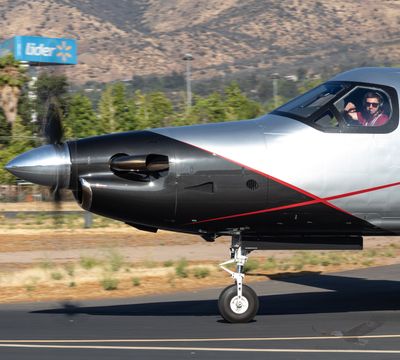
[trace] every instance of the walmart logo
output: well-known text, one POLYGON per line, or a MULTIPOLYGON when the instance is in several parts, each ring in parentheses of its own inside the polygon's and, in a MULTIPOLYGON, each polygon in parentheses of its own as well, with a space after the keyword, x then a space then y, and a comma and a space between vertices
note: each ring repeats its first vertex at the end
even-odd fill
MULTIPOLYGON (((77 64, 77 48, 75 39, 59 38, 50 38, 31 36, 16 36, 10 40, 12 42, 14 55, 17 60, 30 62, 64 64, 62 65, 71 64, 69 65, 77 64)), ((0 49, 3 48, 2 43, 0 43, 0 49)))
POLYGON ((62 45, 58 45, 55 47, 59 50, 56 54, 57 57, 61 57, 62 61, 65 62, 70 58, 73 56, 68 52, 72 49, 72 46, 68 45, 67 45, 66 41, 62 41, 61 44, 62 45))

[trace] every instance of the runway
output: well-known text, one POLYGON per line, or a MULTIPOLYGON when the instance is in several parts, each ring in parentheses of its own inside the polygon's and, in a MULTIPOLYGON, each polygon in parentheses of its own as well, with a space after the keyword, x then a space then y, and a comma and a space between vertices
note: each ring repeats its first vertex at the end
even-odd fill
POLYGON ((90 301, 79 303, 40 303, 0 305, 0 359, 58 359, 215 359, 242 359, 249 356, 253 359, 382 359, 400 359, 400 280, 400 264, 324 275, 311 273, 300 276, 261 282, 252 285, 260 297, 260 310, 255 321, 247 324, 229 324, 224 322, 218 313, 216 300, 221 289, 212 289, 195 292, 117 300, 90 301))

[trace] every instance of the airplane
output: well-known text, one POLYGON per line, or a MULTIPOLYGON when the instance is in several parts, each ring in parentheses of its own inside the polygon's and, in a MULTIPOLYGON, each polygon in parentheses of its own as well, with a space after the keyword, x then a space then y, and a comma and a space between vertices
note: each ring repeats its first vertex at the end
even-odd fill
POLYGON ((230 259, 220 265, 234 278, 234 284, 223 290, 217 303, 223 319, 232 323, 250 322, 256 315, 259 307, 258 297, 252 289, 244 284, 244 266, 251 251, 273 249, 362 249, 363 236, 396 235, 400 233, 400 143, 399 114, 400 70, 393 68, 358 68, 337 75, 328 81, 286 103, 270 113, 256 119, 115 133, 63 142, 57 140, 22 154, 9 162, 5 168, 17 177, 45 186, 70 189, 81 207, 90 212, 121 221, 143 231, 155 232, 159 229, 198 235, 210 242, 223 235, 231 236, 230 259), (349 104, 353 106, 352 111, 359 121, 350 121, 349 104), (226 267, 230 262, 236 265, 235 272, 226 267))

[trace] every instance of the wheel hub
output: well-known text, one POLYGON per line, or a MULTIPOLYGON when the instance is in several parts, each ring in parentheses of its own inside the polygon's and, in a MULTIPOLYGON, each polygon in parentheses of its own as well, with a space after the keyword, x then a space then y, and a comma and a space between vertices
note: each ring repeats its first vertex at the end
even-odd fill
POLYGON ((230 307, 232 311, 236 314, 241 314, 245 313, 248 309, 249 307, 249 303, 247 299, 243 296, 240 297, 236 296, 231 300, 230 305, 230 307))

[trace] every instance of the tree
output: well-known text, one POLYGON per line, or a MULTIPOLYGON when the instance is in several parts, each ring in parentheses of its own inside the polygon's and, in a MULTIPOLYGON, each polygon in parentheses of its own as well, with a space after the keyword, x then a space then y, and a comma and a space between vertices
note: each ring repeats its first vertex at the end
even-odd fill
POLYGON ((0 108, 0 150, 7 146, 9 144, 11 136, 11 124, 7 122, 6 118, 2 110, 0 108))
POLYGON ((173 106, 171 102, 164 93, 160 92, 155 92, 147 94, 144 94, 140 91, 136 91, 134 98, 136 109, 136 116, 139 129, 144 129, 148 128, 161 127, 170 125, 172 121, 173 111, 173 106))
POLYGON ((28 79, 25 74, 25 71, 10 53, 0 59, 0 106, 3 110, 6 118, 9 123, 13 123, 15 121, 17 114, 17 106, 22 87, 28 79))
POLYGON ((134 101, 128 99, 125 85, 121 83, 107 85, 104 91, 102 92, 98 107, 98 111, 102 132, 107 133, 132 130, 136 129, 137 125, 135 111, 136 113, 134 101))
POLYGON ((18 105, 18 115, 21 119, 22 123, 29 128, 33 135, 36 135, 38 132, 38 130, 36 122, 33 122, 33 113, 35 108, 35 104, 33 100, 31 99, 30 98, 28 91, 26 91, 26 87, 24 87, 19 98, 18 105))
POLYGON ((64 121, 65 135, 68 138, 80 138, 97 135, 102 133, 100 126, 99 120, 94 112, 92 104, 89 98, 81 93, 79 93, 70 97, 67 108, 67 115, 64 121))
POLYGON ((115 112, 112 91, 112 86, 108 85, 102 93, 98 107, 98 112, 100 119, 100 123, 102 131, 106 133, 112 133, 117 131, 117 123, 115 117, 115 112))
POLYGON ((238 84, 236 82, 232 82, 224 91, 226 96, 224 104, 226 109, 226 120, 234 120, 247 119, 254 118, 262 113, 261 106, 256 102, 250 99, 244 94, 241 91, 238 84))
POLYGON ((67 98, 68 88, 69 84, 65 75, 58 75, 47 73, 41 73, 38 77, 35 85, 37 98, 36 99, 36 110, 37 116, 39 123, 40 129, 37 131, 39 132, 43 129, 46 122, 47 111, 49 106, 50 101, 56 103, 62 116, 65 117, 65 114, 67 106, 67 98))
POLYGON ((144 94, 139 90, 137 90, 134 95, 134 98, 136 110, 136 114, 138 121, 138 129, 145 129, 150 127, 150 111, 146 95, 144 94))
POLYGON ((299 88, 299 92, 300 94, 304 93, 321 84, 323 80, 319 79, 311 79, 303 82, 299 88))
POLYGON ((282 105, 286 102, 287 102, 287 99, 279 95, 277 97, 276 105, 275 103, 275 99, 272 98, 267 101, 264 105, 263 107, 265 112, 270 112, 274 110, 278 107, 282 105))
POLYGON ((112 93, 114 113, 116 123, 116 127, 117 131, 124 131, 133 130, 137 127, 135 115, 135 108, 133 100, 128 100, 127 95, 126 88, 123 83, 117 83, 112 86, 112 93))
POLYGON ((272 80, 268 78, 261 78, 259 82, 257 87, 257 91, 259 99, 264 102, 273 97, 273 87, 272 80))
POLYGON ((47 101, 51 97, 56 98, 59 100, 63 99, 64 101, 68 91, 68 86, 69 86, 67 78, 65 75, 59 75, 48 73, 41 73, 38 77, 35 85, 37 94, 37 99, 39 103, 43 103, 47 101))
POLYGON ((15 182, 15 177, 6 171, 4 167, 11 159, 20 154, 30 149, 34 146, 34 139, 31 132, 29 130, 22 122, 21 118, 17 116, 12 128, 12 133, 10 141, 8 146, 0 150, 0 183, 4 183, 11 184, 15 182))
POLYGON ((227 117, 225 109, 224 101, 219 93, 215 92, 207 97, 203 98, 199 97, 195 97, 195 105, 191 109, 189 116, 193 121, 192 123, 200 123, 221 122, 227 120, 227 117))
POLYGON ((173 106, 171 102, 164 93, 160 92, 154 92, 147 95, 148 100, 150 109, 151 117, 149 126, 153 128, 156 127, 163 127, 167 126, 171 123, 171 119, 173 114, 173 106))

